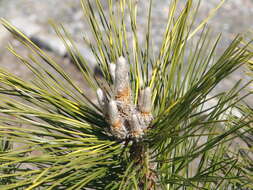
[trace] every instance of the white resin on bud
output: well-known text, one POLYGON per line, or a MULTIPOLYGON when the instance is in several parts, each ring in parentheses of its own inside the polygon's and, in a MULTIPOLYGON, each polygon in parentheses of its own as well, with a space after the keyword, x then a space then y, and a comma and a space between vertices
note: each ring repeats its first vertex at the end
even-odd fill
POLYGON ((114 63, 110 63, 109 66, 109 71, 113 81, 114 83, 115 79, 116 65, 114 63))
POLYGON ((115 79, 115 95, 116 99, 129 99, 130 95, 129 72, 129 66, 125 58, 121 56, 122 57, 118 58, 116 66, 115 79))
POLYGON ((147 87, 143 90, 141 90, 139 98, 138 107, 141 112, 145 114, 150 114, 152 109, 152 92, 150 87, 147 87))
POLYGON ((104 92, 99 88, 97 90, 97 96, 99 105, 103 108, 104 108, 106 99, 105 96, 104 92))
POLYGON ((127 136, 127 131, 121 120, 118 110, 117 105, 115 101, 111 100, 108 105, 108 112, 109 120, 111 127, 111 131, 114 136, 119 139, 125 139, 127 136))
POLYGON ((136 114, 133 114, 131 120, 131 133, 132 137, 137 138, 141 137, 143 134, 143 132, 142 127, 138 118, 136 114))
POLYGON ((110 122, 113 126, 114 123, 119 121, 119 115, 116 102, 113 100, 111 100, 108 105, 108 110, 109 108, 108 113, 110 122))

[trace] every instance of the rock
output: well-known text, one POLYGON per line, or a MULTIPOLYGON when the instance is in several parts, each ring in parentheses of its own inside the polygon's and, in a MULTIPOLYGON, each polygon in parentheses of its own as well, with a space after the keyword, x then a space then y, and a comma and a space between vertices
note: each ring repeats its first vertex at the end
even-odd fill
MULTIPOLYGON (((203 110, 209 110, 202 114, 206 115, 208 115, 215 109, 214 105, 215 106, 217 105, 219 100, 217 98, 213 98, 214 99, 211 99, 203 104, 203 110), (213 106, 214 108, 212 108, 213 106)), ((226 120, 228 115, 230 115, 231 112, 234 116, 235 116, 239 118, 241 118, 243 116, 239 110, 239 109, 236 108, 228 109, 223 113, 222 118, 219 119, 224 120, 226 120)), ((212 97, 209 94, 206 99, 208 99, 212 97)))
POLYGON ((29 37, 30 37, 38 33, 42 30, 40 26, 31 21, 28 20, 28 19, 20 17, 17 18, 9 20, 11 21, 9 22, 22 32, 29 37))
POLYGON ((37 35, 34 35, 30 36, 30 38, 36 45, 42 49, 53 52, 57 55, 61 56, 65 56, 67 54, 67 50, 65 46, 61 40, 61 39, 56 36, 54 36, 47 34, 41 34, 37 35))

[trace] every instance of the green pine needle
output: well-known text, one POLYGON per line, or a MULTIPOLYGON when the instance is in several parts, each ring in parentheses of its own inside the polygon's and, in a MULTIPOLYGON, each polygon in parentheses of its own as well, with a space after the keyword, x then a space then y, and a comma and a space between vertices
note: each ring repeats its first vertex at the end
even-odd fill
POLYGON ((252 111, 249 107, 237 105, 250 93, 240 97, 240 92, 252 83, 251 81, 242 87, 239 80, 231 90, 211 96, 211 91, 234 71, 246 63, 251 67, 253 54, 251 41, 247 42, 242 36, 238 35, 218 58, 216 56, 217 46, 221 38, 220 34, 215 40, 211 40, 206 24, 225 1, 221 1, 198 26, 193 26, 199 4, 196 7, 192 0, 188 0, 178 16, 178 0, 171 1, 169 14, 161 46, 158 53, 153 51, 152 30, 152 7, 155 1, 150 0, 145 41, 142 45, 138 36, 138 3, 134 0, 108 0, 106 8, 102 6, 101 1, 81 0, 81 6, 93 38, 83 37, 101 70, 104 79, 95 78, 88 62, 81 54, 66 28, 51 22, 53 28, 66 47, 70 56, 82 75, 84 83, 88 85, 92 92, 100 88, 110 96, 113 90, 113 80, 109 70, 109 63, 115 63, 120 56, 124 56, 130 66, 130 78, 133 102, 137 105, 140 90, 146 87, 152 88, 152 114, 154 119, 140 143, 130 140, 117 140, 110 132, 110 126, 103 114, 103 110, 71 78, 69 74, 57 63, 26 36, 3 18, 2 23, 6 29, 30 51, 29 56, 23 58, 10 44, 8 48, 18 61, 27 66, 34 75, 34 80, 24 80, 0 68, 0 189, 83 189, 87 188, 100 189, 130 189, 235 189, 252 188, 252 177, 247 166, 253 164, 240 152, 230 147, 236 137, 246 138, 242 135, 248 131, 252 120, 246 113, 239 119, 232 111, 236 109, 244 113, 252 111), (217 102, 206 108, 213 101, 217 102), (197 39, 196 34, 200 34, 197 39))

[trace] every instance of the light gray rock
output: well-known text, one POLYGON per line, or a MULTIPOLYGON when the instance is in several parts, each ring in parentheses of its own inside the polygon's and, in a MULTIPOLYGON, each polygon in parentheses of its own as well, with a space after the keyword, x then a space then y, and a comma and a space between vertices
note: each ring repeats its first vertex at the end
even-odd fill
POLYGON ((17 18, 12 19, 11 18, 10 23, 13 25, 18 29, 23 32, 23 33, 29 37, 30 37, 37 34, 38 33, 43 29, 37 24, 24 17, 25 18, 19 17, 17 18))
POLYGON ((42 49, 43 49, 54 52, 57 55, 61 56, 65 56, 67 52, 67 50, 65 46, 62 41, 61 41, 59 37, 48 34, 37 34, 39 35, 34 35, 30 36, 30 39, 37 45, 42 49))

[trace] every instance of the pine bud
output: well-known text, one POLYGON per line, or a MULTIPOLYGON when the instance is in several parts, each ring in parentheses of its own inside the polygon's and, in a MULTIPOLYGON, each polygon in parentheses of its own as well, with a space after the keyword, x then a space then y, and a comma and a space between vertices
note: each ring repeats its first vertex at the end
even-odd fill
POLYGON ((119 115, 116 102, 113 100, 112 99, 109 103, 108 107, 109 111, 108 109, 109 114, 108 112, 109 116, 109 120, 111 124, 111 125, 115 125, 114 124, 119 122, 120 118, 119 120, 119 115))
POLYGON ((97 97, 99 105, 103 108, 101 109, 104 110, 106 101, 106 98, 104 93, 99 87, 97 90, 97 97))
POLYGON ((111 100, 108 105, 108 112, 109 120, 111 127, 111 131, 114 136, 120 139, 122 139, 126 138, 127 134, 126 128, 125 127, 122 122, 118 111, 116 102, 112 100, 111 100))
POLYGON ((114 63, 110 63, 109 66, 109 70, 113 83, 115 80, 116 65, 114 63))
POLYGON ((129 66, 124 57, 121 56, 118 60, 116 65, 115 82, 115 96, 117 100, 126 101, 124 102, 129 102, 130 98, 130 92, 129 75, 129 66))
POLYGON ((136 114, 133 114, 131 120, 131 135, 132 137, 137 138, 141 137, 143 135, 143 131, 139 120, 136 114))
POLYGON ((150 114, 151 112, 152 106, 152 102, 151 97, 152 99, 151 89, 152 88, 148 87, 143 90, 141 90, 139 98, 138 107, 141 113, 144 114, 150 114))

